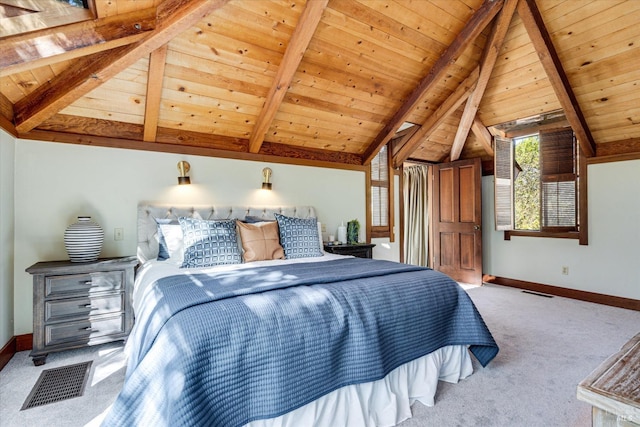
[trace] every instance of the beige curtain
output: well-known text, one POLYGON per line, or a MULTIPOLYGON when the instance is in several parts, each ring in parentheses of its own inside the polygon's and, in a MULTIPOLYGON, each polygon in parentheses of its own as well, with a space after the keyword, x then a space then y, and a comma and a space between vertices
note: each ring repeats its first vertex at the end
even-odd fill
POLYGON ((422 266, 428 266, 428 224, 429 220, 428 215, 428 166, 420 165, 415 165, 404 168, 403 177, 404 217, 404 245, 405 263, 422 266))

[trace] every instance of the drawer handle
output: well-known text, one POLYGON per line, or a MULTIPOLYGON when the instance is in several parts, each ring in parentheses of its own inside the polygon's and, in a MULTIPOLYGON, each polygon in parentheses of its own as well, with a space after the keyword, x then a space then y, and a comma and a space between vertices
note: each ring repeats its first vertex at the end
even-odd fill
POLYGON ((93 310, 98 309, 98 307, 94 306, 91 304, 86 304, 85 306, 84 304, 84 308, 89 308, 93 310))
POLYGON ((83 328, 82 329, 86 331, 93 332, 99 332, 99 330, 97 329, 95 329, 90 326, 89 327, 83 328))
POLYGON ((93 280, 87 280, 89 281, 85 281, 84 284, 84 285, 91 286, 93 284, 92 281, 93 280))

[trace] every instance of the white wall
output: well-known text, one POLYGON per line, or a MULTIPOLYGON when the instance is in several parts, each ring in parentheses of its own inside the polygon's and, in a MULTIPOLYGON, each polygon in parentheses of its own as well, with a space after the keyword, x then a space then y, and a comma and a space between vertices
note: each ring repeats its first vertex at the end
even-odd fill
POLYGON ((13 274, 14 250, 14 176, 15 142, 12 137, 0 128, 0 349, 14 336, 14 308, 13 304, 14 296, 13 274))
POLYGON ((268 206, 311 205, 315 207, 319 220, 326 225, 327 234, 335 234, 340 222, 357 218, 362 225, 366 224, 365 193, 365 177, 363 172, 170 154, 20 140, 15 146, 15 260, 14 264, 15 294, 15 335, 32 332, 32 280, 24 270, 36 261, 68 259, 63 242, 64 229, 79 215, 90 215, 105 229, 105 242, 101 256, 122 256, 136 254, 136 208, 139 201, 147 201, 180 204, 249 205, 268 206), (191 165, 191 186, 177 186, 177 165, 178 160, 187 160, 191 165), (261 170, 267 165, 272 169, 273 192, 259 190, 262 178, 261 170), (113 241, 113 232, 116 227, 124 227, 124 241, 113 241))
POLYGON ((640 159, 620 162, 588 165, 588 194, 589 244, 581 247, 575 239, 563 239, 523 237, 516 236, 505 242, 502 232, 496 232, 494 225, 494 198, 493 177, 483 177, 483 273, 509 278, 640 300, 640 159), (562 266, 569 266, 569 275, 562 275, 562 266))
MULTIPOLYGON (((16 141, 0 129, 0 347, 13 336, 32 332, 32 281, 24 269, 40 260, 67 259, 63 241, 64 230, 78 215, 89 214, 105 229, 106 237, 102 256, 123 256, 135 253, 136 206, 140 200, 179 204, 262 205, 266 206, 304 204, 315 206, 320 220, 326 224, 326 234, 335 234, 339 222, 358 218, 362 225, 366 224, 365 209, 364 173, 360 172, 246 161, 29 141, 16 141), (178 160, 188 160, 192 167, 192 186, 176 186, 178 160), (272 167, 274 191, 260 192, 261 171, 264 166, 272 167), (125 229, 124 241, 113 241, 113 230, 116 226, 125 229)), ((636 299, 640 299, 640 166, 639 160, 589 166, 589 246, 579 246, 576 240, 516 237, 504 242, 503 233, 493 231, 493 177, 483 177, 483 226, 484 272, 498 276, 636 299), (561 275, 562 265, 569 265, 569 275, 561 275)), ((397 260, 399 239, 398 190, 396 194, 396 242, 390 244, 387 239, 375 239, 374 258, 397 260)))

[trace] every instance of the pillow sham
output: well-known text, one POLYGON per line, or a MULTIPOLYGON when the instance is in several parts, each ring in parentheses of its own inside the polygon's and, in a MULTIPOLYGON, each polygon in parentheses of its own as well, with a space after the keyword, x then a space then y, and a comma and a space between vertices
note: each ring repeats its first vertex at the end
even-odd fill
POLYGON ((252 224, 248 224, 238 220, 237 224, 240 239, 243 251, 243 258, 244 262, 248 262, 279 259, 284 259, 284 250, 279 241, 278 225, 275 221, 271 222, 263 222, 252 224))
POLYGON ((225 220, 215 221, 180 217, 179 221, 184 237, 184 257, 181 267, 185 268, 194 267, 204 267, 229 264, 237 264, 241 263, 241 256, 237 240, 236 225, 236 220, 225 220))
POLYGON ((320 240, 316 218, 306 218, 308 219, 290 217, 275 213, 274 214, 279 227, 279 231, 280 243, 283 247, 286 259, 290 259, 306 257, 318 257, 324 255, 320 244, 320 240))
POLYGON ((183 235, 181 226, 177 220, 167 219, 156 219, 156 223, 158 224, 157 231, 159 247, 159 250, 157 259, 162 261, 171 260, 182 264, 183 248, 183 235))

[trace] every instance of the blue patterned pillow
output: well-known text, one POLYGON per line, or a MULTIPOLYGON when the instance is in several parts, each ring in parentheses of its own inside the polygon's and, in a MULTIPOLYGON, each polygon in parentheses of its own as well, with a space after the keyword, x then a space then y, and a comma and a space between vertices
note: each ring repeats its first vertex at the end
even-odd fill
POLYGON ((203 267, 227 264, 237 264, 241 263, 241 254, 237 243, 236 226, 235 220, 210 221, 200 219, 180 217, 179 220, 184 236, 184 259, 181 267, 203 267))
POLYGON ((318 232, 317 219, 313 218, 304 219, 285 216, 278 213, 274 214, 279 226, 280 243, 284 250, 286 259, 323 256, 318 232))

